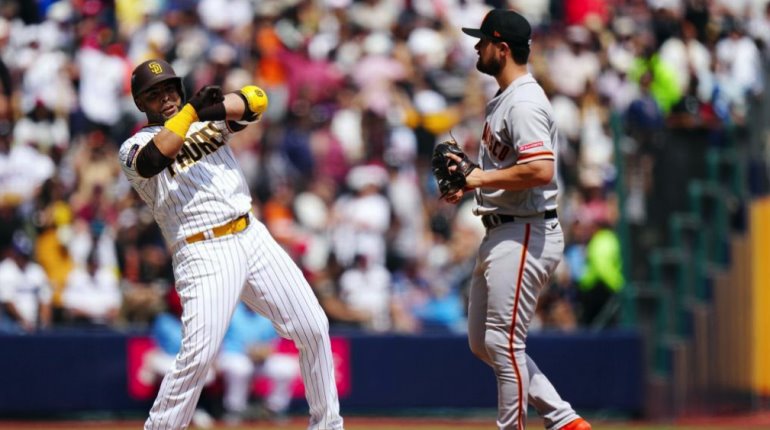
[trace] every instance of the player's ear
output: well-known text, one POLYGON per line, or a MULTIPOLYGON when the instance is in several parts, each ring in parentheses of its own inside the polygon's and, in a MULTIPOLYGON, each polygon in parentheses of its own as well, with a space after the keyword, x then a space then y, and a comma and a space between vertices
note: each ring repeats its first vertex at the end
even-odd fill
POLYGON ((501 54, 502 53, 504 57, 510 55, 512 55, 512 51, 511 51, 510 47, 507 42, 499 42, 501 50, 501 54))

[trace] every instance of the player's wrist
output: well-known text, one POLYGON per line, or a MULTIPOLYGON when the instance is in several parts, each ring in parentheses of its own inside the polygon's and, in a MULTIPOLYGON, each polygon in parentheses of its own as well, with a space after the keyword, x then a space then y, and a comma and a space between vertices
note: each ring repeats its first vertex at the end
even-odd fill
POLYGON ((478 166, 472 170, 470 172, 466 177, 466 188, 472 190, 481 187, 483 184, 483 172, 478 166))
POLYGON ((184 105, 178 113, 164 123, 164 127, 180 137, 180 138, 185 139, 187 133, 192 123, 198 121, 198 115, 194 107, 189 103, 184 105))
POLYGON ((222 121, 227 119, 227 113, 226 108, 223 102, 219 102, 201 109, 198 113, 198 117, 199 121, 222 121))

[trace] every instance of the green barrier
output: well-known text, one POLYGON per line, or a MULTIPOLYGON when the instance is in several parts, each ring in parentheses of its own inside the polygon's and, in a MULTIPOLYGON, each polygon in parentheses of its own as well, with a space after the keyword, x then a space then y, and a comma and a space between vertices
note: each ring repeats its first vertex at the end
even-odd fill
POLYGON ((707 177, 707 181, 718 184, 725 184, 736 198, 743 199, 748 198, 748 180, 747 161, 742 152, 734 148, 724 149, 710 148, 706 155, 707 177), (723 165, 728 168, 727 178, 723 178, 722 171, 723 165))
POLYGON ((713 234, 709 226, 698 213, 676 213, 669 219, 669 227, 672 247, 676 249, 684 249, 690 256, 690 263, 679 279, 687 297, 694 297, 699 300, 706 299, 706 285, 708 281, 709 271, 708 252, 713 249, 713 234), (685 232, 690 232, 695 239, 692 244, 685 243, 684 236, 685 232))
POLYGON ((706 298, 706 286, 713 269, 723 267, 728 263, 729 226, 728 217, 729 205, 734 199, 733 194, 720 184, 711 181, 691 180, 688 185, 688 195, 691 212, 673 214, 669 220, 670 246, 654 248, 649 254, 650 276, 650 285, 658 301, 658 310, 655 323, 655 335, 654 368, 660 374, 667 374, 669 367, 669 348, 685 335, 690 304, 706 298), (667 267, 675 270, 672 280, 666 277, 664 272, 667 267), (694 240, 692 245, 685 240, 685 233, 693 234, 694 240))
MULTIPOLYGON (((713 243, 706 243, 705 251, 706 255, 705 261, 710 261, 722 266, 728 264, 729 227, 728 214, 728 206, 736 203, 735 197, 721 185, 714 182, 699 180, 691 180, 688 185, 688 194, 690 202, 690 209, 692 213, 699 214, 705 218, 714 233, 713 243), (711 204, 711 216, 707 217, 704 201, 708 200, 711 204)), ((706 228, 701 230, 703 235, 710 229, 706 228)))
POLYGON ((620 243, 623 275, 626 282, 620 293, 621 297, 620 301, 621 305, 620 322, 622 326, 629 328, 637 326, 637 318, 634 285, 630 283, 631 277, 630 267, 632 260, 632 255, 630 233, 625 206, 626 197, 625 166, 624 154, 621 148, 621 140, 624 136, 621 119, 617 112, 611 111, 610 122, 613 139, 614 162, 616 173, 615 190, 619 205, 618 218, 615 230, 620 243))
MULTIPOLYGON (((706 180, 691 179, 687 185, 688 212, 671 214, 667 225, 671 240, 666 247, 654 248, 648 256, 650 278, 645 291, 646 297, 654 297, 658 312, 655 317, 653 338, 654 352, 654 367, 657 372, 667 373, 669 368, 668 361, 670 346, 681 340, 687 327, 688 309, 691 303, 705 300, 708 296, 707 287, 715 269, 724 268, 729 262, 730 224, 729 218, 732 207, 748 196, 746 160, 742 152, 732 148, 726 149, 712 148, 706 151, 706 180), (665 279, 666 267, 674 270, 673 279, 665 279)), ((620 316, 621 325, 632 328, 638 324, 637 306, 639 302, 639 280, 632 279, 630 267, 632 262, 631 236, 625 206, 627 192, 625 180, 626 168, 621 142, 625 137, 620 116, 613 111, 609 120, 613 136, 614 162, 617 174, 615 184, 619 207, 619 214, 615 230, 620 241, 624 275, 626 283, 619 296, 620 316)))
POLYGON ((666 345, 670 339, 683 333, 684 323, 684 316, 682 311, 684 300, 684 292, 682 286, 678 282, 673 290, 666 288, 667 283, 663 272, 666 266, 674 266, 679 273, 686 270, 685 266, 688 260, 687 254, 680 249, 668 248, 656 248, 651 251, 649 257, 651 280, 651 287, 658 299, 658 310, 656 314, 655 331, 655 370, 661 374, 666 374, 669 369, 667 355, 668 349, 666 345))

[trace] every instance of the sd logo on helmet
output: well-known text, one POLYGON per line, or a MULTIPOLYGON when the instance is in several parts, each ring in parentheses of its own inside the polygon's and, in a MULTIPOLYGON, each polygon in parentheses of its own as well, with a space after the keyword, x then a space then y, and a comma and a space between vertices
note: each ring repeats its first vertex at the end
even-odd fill
POLYGON ((173 80, 183 101, 186 99, 181 77, 177 76, 169 63, 163 60, 149 60, 142 63, 135 68, 132 74, 131 81, 131 90, 135 103, 139 95, 156 84, 162 82, 169 80, 173 80))

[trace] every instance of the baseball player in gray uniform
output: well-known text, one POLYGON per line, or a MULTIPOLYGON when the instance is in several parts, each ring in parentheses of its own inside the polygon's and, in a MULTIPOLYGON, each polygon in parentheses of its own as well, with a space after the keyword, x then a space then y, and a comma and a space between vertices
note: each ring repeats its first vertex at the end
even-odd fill
POLYGON ((186 429, 192 417, 208 370, 215 359, 237 303, 241 299, 252 309, 270 319, 279 334, 294 341, 300 352, 301 370, 310 411, 309 429, 342 429, 328 329, 328 321, 309 285, 296 265, 252 214, 250 193, 238 163, 227 143, 232 133, 259 119, 267 107, 267 95, 257 86, 245 86, 241 91, 224 95, 218 87, 204 87, 185 104, 181 80, 166 61, 150 60, 137 66, 132 75, 132 94, 138 108, 147 115, 148 124, 122 144, 119 155, 122 168, 134 188, 150 208, 172 253, 176 288, 182 302, 183 341, 172 370, 164 378, 144 429, 186 429))
MULTIPOLYGON (((444 197, 450 204, 459 202, 464 192, 474 189, 477 205, 474 209, 486 228, 486 234, 480 246, 472 279, 468 317, 469 344, 474 354, 494 368, 498 383, 498 429, 519 429, 525 428, 528 400, 543 417, 548 430, 590 430, 590 424, 578 416, 568 403, 563 400, 524 350, 529 324, 535 312, 538 296, 561 259, 564 245, 563 235, 557 216, 557 199, 556 156, 557 130, 553 120, 551 106, 541 87, 528 72, 527 64, 530 48, 531 27, 525 18, 513 11, 496 9, 486 15, 479 29, 462 28, 464 33, 480 39, 475 48, 478 53, 477 69, 495 78, 501 88, 488 103, 479 154, 479 167, 470 171, 465 178, 466 188, 444 197)), ((460 162, 462 157, 451 155, 453 161, 460 162)))

